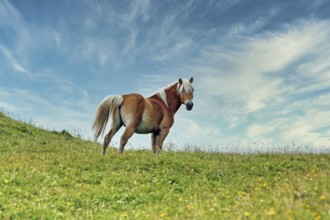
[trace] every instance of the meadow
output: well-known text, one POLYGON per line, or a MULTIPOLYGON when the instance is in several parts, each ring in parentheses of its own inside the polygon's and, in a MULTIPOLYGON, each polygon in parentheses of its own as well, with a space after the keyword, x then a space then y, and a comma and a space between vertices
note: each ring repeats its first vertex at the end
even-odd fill
POLYGON ((118 155, 116 148, 109 148, 105 156, 101 156, 101 145, 75 137, 67 131, 47 131, 26 123, 11 119, 0 112, 0 219, 330 219, 330 154, 287 154, 244 154, 214 153, 199 151, 178 152, 165 150, 157 155, 153 155, 150 150, 125 151, 123 155, 118 155))

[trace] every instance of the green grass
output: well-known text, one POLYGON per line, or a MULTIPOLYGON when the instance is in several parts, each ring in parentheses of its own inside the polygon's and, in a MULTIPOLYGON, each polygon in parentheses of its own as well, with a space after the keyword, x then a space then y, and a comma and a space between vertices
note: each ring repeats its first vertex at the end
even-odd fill
POLYGON ((315 155, 311 154, 252 154, 246 155, 197 152, 163 152, 156 156, 148 151, 127 151, 121 156, 117 154, 117 149, 109 149, 106 155, 102 158, 100 145, 73 137, 67 132, 44 131, 28 124, 12 120, 0 112, 0 219, 330 219, 330 154, 315 155))

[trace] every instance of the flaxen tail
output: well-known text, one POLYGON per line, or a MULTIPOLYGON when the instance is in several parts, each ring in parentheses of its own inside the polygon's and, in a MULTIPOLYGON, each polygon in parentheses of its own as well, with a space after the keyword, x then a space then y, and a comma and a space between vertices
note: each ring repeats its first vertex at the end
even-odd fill
POLYGON ((123 100, 122 96, 109 96, 104 99, 101 103, 97 109, 95 118, 94 122, 92 126, 92 130, 94 131, 94 141, 98 141, 97 140, 101 134, 103 134, 104 131, 108 122, 110 114, 111 114, 112 118, 118 114, 119 106, 122 104, 123 100))

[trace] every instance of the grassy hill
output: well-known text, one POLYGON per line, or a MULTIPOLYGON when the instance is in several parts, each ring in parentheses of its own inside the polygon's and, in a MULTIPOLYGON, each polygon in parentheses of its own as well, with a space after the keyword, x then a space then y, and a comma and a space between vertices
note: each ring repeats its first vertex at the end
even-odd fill
POLYGON ((121 156, 117 154, 117 149, 109 149, 105 156, 101 157, 101 146, 72 136, 67 132, 46 131, 22 122, 12 120, 0 112, 0 219, 330 219, 330 155, 294 154, 253 154, 245 155, 198 152, 163 152, 156 156, 148 151, 127 151, 121 156))

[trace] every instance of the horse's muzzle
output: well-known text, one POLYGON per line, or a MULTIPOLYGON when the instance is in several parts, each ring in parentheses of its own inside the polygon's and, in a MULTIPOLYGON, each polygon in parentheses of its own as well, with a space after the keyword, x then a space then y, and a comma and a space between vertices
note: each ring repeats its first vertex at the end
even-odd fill
POLYGON ((186 104, 186 108, 188 111, 192 110, 193 106, 194 105, 192 101, 188 101, 186 104))

